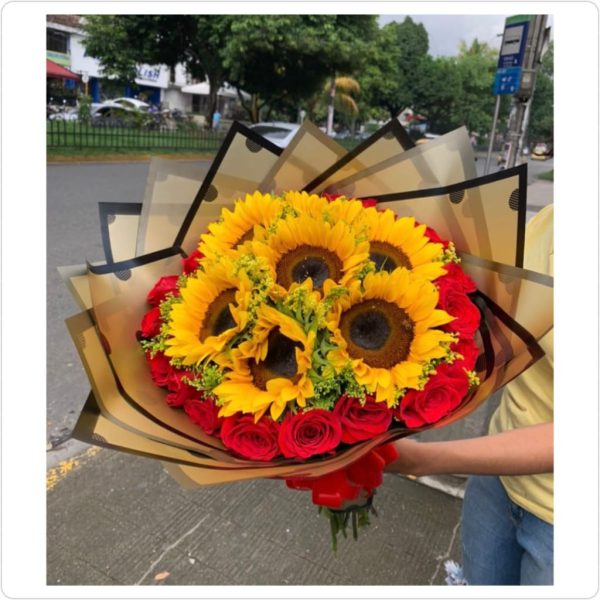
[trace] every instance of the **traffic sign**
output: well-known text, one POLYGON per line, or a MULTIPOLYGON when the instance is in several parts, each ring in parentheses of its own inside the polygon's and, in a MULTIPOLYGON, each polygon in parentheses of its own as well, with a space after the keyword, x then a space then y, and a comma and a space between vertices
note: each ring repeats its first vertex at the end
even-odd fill
POLYGON ((515 94, 519 88, 521 76, 522 67, 511 67, 507 68, 502 68, 497 70, 493 88, 493 95, 498 95, 515 94))
POLYGON ((507 23, 505 27, 499 58, 498 69, 516 67, 522 67, 528 32, 529 22, 518 22, 516 23, 507 23))

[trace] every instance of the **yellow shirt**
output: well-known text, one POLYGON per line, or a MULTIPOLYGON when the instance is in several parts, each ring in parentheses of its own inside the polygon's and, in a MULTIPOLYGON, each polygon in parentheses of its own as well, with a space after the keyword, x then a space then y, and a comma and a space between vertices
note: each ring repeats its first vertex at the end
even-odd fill
MULTIPOLYGON (((549 331, 539 342, 546 355, 506 386, 499 406, 491 418, 489 433, 494 433, 553 421, 553 331, 549 331)), ((548 523, 553 523, 553 473, 536 475, 518 476, 504 476, 500 478, 509 496, 515 503, 548 523)), ((532 218, 527 227, 525 243, 524 268, 553 276, 553 205, 549 205, 532 218)))

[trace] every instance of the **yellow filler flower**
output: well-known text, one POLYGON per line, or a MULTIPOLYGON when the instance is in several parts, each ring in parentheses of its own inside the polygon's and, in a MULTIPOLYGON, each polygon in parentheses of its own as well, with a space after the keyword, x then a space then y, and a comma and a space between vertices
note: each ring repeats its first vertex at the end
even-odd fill
POLYGON ((339 347, 328 353, 328 359, 337 370, 351 364, 357 383, 365 386, 369 392, 376 394, 376 402, 385 401, 389 407, 394 405, 399 390, 419 387, 419 380, 428 361, 444 357, 448 352, 445 342, 452 342, 453 336, 435 328, 447 323, 454 319, 449 314, 436 308, 438 301, 438 291, 431 282, 415 276, 405 269, 401 268, 391 272, 369 273, 364 280, 362 289, 358 281, 350 283, 350 295, 337 299, 328 318, 328 328, 333 332, 332 341, 339 347))
POLYGON ((168 332, 166 356, 180 358, 185 366, 197 364, 208 358, 215 358, 232 338, 245 327, 248 319, 247 306, 251 292, 251 283, 243 272, 234 277, 231 263, 225 261, 212 266, 206 264, 204 271, 198 271, 196 276, 188 278, 185 287, 181 289, 181 302, 173 304, 168 325, 168 332))
POLYGON ((294 401, 301 407, 306 406, 306 399, 315 396, 312 382, 308 377, 315 340, 315 332, 305 333, 299 323, 271 307, 264 305, 259 309, 253 338, 243 343, 237 348, 231 351, 230 371, 226 373, 224 381, 213 390, 222 405, 219 416, 230 416, 240 411, 244 413, 253 413, 257 421, 269 408, 271 417, 275 420, 281 416, 288 402, 294 401))
POLYGON ((433 280, 445 274, 444 264, 441 260, 443 253, 443 244, 431 242, 425 234, 426 226, 421 224, 417 226, 413 217, 403 217, 396 219, 395 215, 391 210, 379 211, 372 207, 365 210, 363 221, 366 225, 370 246, 370 258, 375 263, 376 271, 385 271, 390 272, 399 267, 403 267, 428 280, 433 280))

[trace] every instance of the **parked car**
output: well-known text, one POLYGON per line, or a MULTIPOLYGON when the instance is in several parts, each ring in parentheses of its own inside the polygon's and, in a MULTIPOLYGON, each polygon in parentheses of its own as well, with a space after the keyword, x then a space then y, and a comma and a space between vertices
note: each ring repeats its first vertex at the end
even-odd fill
POLYGON ((57 112, 49 113, 48 119, 54 121, 78 121, 78 109, 75 107, 70 107, 57 112))
POLYGON ((294 137, 300 127, 300 124, 281 122, 262 122, 250 126, 251 129, 271 142, 281 148, 286 148, 294 137))
POLYGON ((113 101, 105 101, 91 110, 92 125, 97 126, 114 127, 133 126, 136 121, 136 114, 141 112, 134 108, 128 107, 113 101))
POLYGON ((553 150, 549 144, 543 143, 537 143, 533 148, 531 155, 531 159, 536 160, 546 160, 549 158, 553 157, 553 150))
POLYGON ((148 103, 138 99, 125 97, 121 97, 110 101, 111 102, 122 105, 123 106, 129 108, 146 111, 150 109, 151 105, 148 103))

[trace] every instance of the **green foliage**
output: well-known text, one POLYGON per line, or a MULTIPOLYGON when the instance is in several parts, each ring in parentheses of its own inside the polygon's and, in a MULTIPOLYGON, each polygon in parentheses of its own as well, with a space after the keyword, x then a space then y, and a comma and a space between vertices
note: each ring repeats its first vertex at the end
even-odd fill
POLYGON ((415 75, 421 62, 427 55, 429 42, 427 33, 423 25, 415 23, 409 16, 402 23, 392 22, 380 29, 375 42, 367 49, 368 57, 364 71, 359 78, 366 100, 370 106, 376 106, 387 110, 390 118, 396 117, 404 108, 414 105, 414 87, 415 75))
POLYGON ((84 95, 79 98, 78 113, 78 120, 85 125, 89 125, 91 121, 91 107, 92 101, 91 97, 87 95, 84 95))
POLYGON ((245 105, 251 120, 255 122, 261 117, 261 109, 268 105, 269 109, 296 111, 298 106, 322 90, 326 81, 337 74, 350 75, 361 68, 365 49, 376 32, 376 17, 372 15, 367 16, 321 15, 249 15, 237 17, 231 28, 231 35, 222 51, 223 61, 228 73, 228 81, 252 95, 251 101, 245 105))
POLYGON ((529 125, 528 138, 531 143, 542 142, 552 143, 554 135, 554 83, 553 79, 554 61, 554 49, 552 42, 543 58, 542 63, 538 72, 532 102, 529 125))

